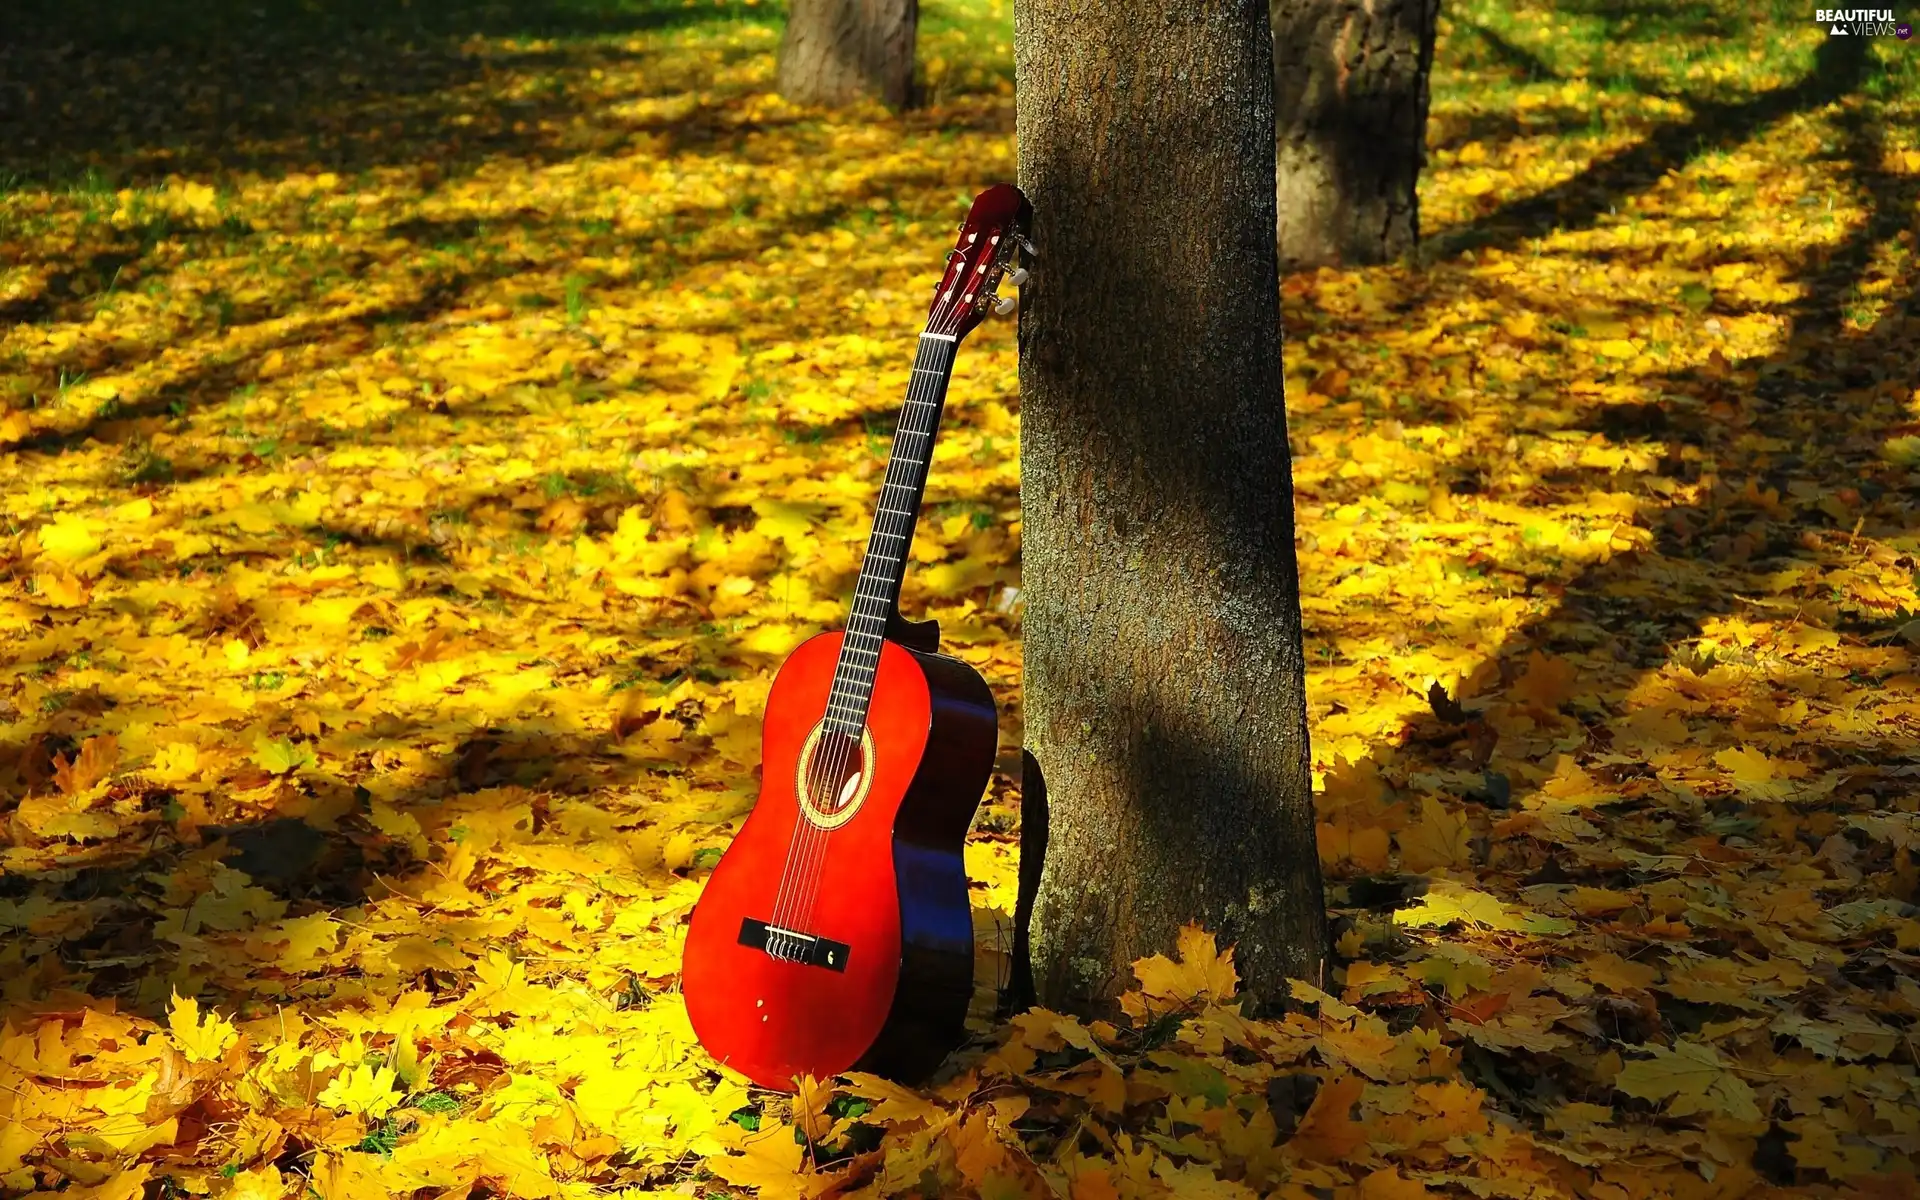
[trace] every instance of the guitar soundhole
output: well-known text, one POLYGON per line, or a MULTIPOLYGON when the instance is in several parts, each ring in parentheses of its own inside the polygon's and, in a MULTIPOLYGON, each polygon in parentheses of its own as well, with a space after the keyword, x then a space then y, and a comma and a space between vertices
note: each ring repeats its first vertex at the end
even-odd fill
POLYGON ((836 828, 851 818, 869 791, 871 781, 868 769, 873 751, 871 731, 863 731, 859 738, 828 728, 822 723, 808 738, 801 757, 795 789, 803 800, 802 809, 814 825, 826 829, 836 828))
POLYGON ((838 731, 827 731, 823 735, 816 754, 815 786, 813 790, 813 805, 817 811, 829 816, 837 814, 851 803, 865 772, 864 756, 858 740, 838 731))

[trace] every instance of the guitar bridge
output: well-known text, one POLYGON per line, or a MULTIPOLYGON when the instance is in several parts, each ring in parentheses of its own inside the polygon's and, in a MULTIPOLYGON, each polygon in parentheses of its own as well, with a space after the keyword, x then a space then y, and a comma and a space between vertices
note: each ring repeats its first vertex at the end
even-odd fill
POLYGON ((748 918, 743 920, 738 940, 741 945, 762 950, 774 958, 827 969, 837 972, 844 972, 849 949, 847 944, 748 918))

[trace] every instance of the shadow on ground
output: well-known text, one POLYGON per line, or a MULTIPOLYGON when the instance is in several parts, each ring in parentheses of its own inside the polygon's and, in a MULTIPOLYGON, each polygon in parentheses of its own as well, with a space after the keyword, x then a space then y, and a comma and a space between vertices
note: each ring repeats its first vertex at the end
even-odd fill
MULTIPOLYGON (((8 36, 0 45, 0 183, 104 189, 150 184, 169 174, 314 171, 354 174, 386 166, 429 163, 455 172, 489 157, 563 158, 626 135, 623 126, 597 119, 611 100, 590 84, 596 66, 656 56, 656 44, 640 35, 720 18, 770 19, 767 7, 654 0, 320 0, 156 0, 132 6, 105 0, 22 0, 10 6, 8 36), (495 86, 511 74, 512 90, 495 86)), ((648 94, 698 90, 714 63, 660 61, 648 94)))
MULTIPOLYGON (((1801 295, 1778 311, 1789 334, 1776 352, 1762 359, 1720 361, 1638 381, 1657 402, 1596 405, 1554 416, 1554 428, 1600 433, 1612 440, 1665 443, 1658 474, 1693 483, 1709 470, 1722 482, 1707 503, 1655 509, 1654 546, 1584 570, 1565 583, 1533 579, 1534 615, 1511 632, 1463 688, 1469 697, 1519 673, 1531 652, 1581 657, 1605 676, 1581 679, 1581 693, 1598 698, 1607 712, 1588 728, 1597 748, 1606 749, 1605 717, 1621 713, 1628 692, 1642 676, 1693 656, 1692 644, 1719 617, 1767 614, 1747 600, 1770 572, 1851 562, 1861 525, 1877 538, 1897 536, 1874 518, 1876 500, 1911 498, 1916 486, 1908 468, 1883 459, 1881 445, 1914 429, 1908 394, 1920 381, 1911 350, 1920 335, 1920 294, 1911 271, 1868 330, 1848 321, 1876 259, 1911 234, 1920 206, 1920 180, 1882 170, 1886 148, 1870 106, 1837 108, 1831 118, 1837 135, 1828 157, 1869 215, 1836 245, 1807 254, 1789 280, 1801 295), (1813 503, 1820 496, 1853 497, 1844 518, 1813 503)), ((1478 244, 1511 248, 1559 230, 1595 225, 1609 210, 1711 148, 1731 148, 1791 114, 1824 106, 1860 89, 1870 70, 1861 38, 1824 42, 1809 78, 1745 104, 1710 107, 1694 120, 1662 130, 1545 195, 1504 208, 1478 225, 1478 244)), ((1464 727, 1422 714, 1392 738, 1394 774, 1461 771, 1483 758, 1464 727)), ((1920 754, 1909 741, 1827 746, 1809 738, 1815 768, 1873 768, 1920 754)), ((1408 897, 1379 881, 1360 880, 1332 891, 1336 904, 1396 906, 1408 897)), ((1884 622, 1842 616, 1833 631, 1868 643, 1888 640, 1905 615, 1884 622)), ((1631 488, 1619 478, 1595 486, 1631 488)))

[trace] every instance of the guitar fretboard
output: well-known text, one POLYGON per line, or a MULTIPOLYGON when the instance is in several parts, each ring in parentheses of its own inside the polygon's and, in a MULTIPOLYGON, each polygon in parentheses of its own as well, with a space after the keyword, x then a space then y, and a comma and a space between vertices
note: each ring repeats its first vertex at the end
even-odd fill
POLYGON ((919 344, 854 595, 825 718, 826 727, 856 737, 864 728, 872 687, 889 618, 894 614, 925 484, 944 399, 956 353, 956 340, 951 336, 923 332, 919 344))

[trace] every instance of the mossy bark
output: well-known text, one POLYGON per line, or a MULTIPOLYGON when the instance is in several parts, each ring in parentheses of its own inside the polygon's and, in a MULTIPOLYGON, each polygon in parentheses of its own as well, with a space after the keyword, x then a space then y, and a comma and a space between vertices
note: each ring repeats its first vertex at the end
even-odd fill
POLYGON ((798 103, 840 106, 871 96, 898 110, 913 103, 917 0, 793 0, 778 58, 777 87, 782 96, 798 103))
POLYGON ((1274 55, 1277 128, 1277 235, 1283 271, 1321 265, 1356 265, 1391 261, 1416 246, 1419 235, 1417 181, 1424 162, 1430 74, 1439 0, 1273 0, 1270 11, 1274 55))
POLYGON ((1271 41, 1261 0, 1018 0, 1015 7, 1019 180, 1034 204, 1035 275, 1022 289, 1021 348, 1025 739, 1048 790, 1047 853, 1033 907, 1032 949, 1039 1000, 1054 1007, 1097 1011, 1132 984, 1131 962, 1172 948, 1180 925, 1196 919, 1233 944, 1246 987, 1260 1001, 1284 998, 1288 976, 1318 978, 1326 930, 1311 803, 1302 642, 1278 319, 1271 41))

